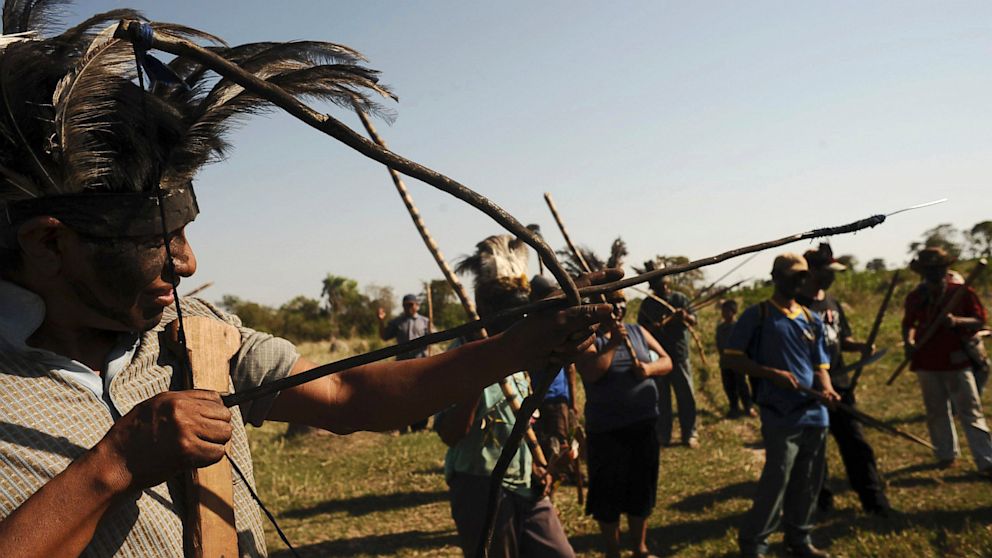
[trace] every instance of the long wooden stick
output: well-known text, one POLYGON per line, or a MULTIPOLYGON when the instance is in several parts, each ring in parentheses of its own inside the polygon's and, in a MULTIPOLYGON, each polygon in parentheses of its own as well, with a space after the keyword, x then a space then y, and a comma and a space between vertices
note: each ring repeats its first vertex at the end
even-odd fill
MULTIPOLYGON (((976 265, 969 274, 963 285, 954 291, 954 293, 941 308, 940 313, 935 316, 933 322, 929 324, 927 328, 916 343, 916 350, 920 350, 924 345, 930 341, 942 325, 942 317, 948 314, 955 308, 962 298, 970 285, 974 283, 987 266, 987 260, 983 258, 978 261, 976 265)), ((902 362, 887 380, 886 385, 892 385, 897 378, 906 368, 911 362, 911 358, 905 358, 902 362)), ((946 292, 943 298, 946 297, 946 292)))
MULTIPOLYGON (((478 314, 464 286, 451 268, 428 229, 407 188, 400 174, 393 169, 386 167, 394 184, 418 232, 432 256, 461 303, 468 317, 472 320, 478 320, 478 314)), ((540 466, 547 467, 548 462, 533 430, 529 427, 525 434, 527 443, 534 459, 540 466)), ((505 377, 498 381, 501 389, 515 414, 520 411, 521 401, 516 390, 505 377)), ((381 147, 386 148, 385 143, 364 111, 356 105, 355 110, 371 139, 381 147)), ((483 328, 478 334, 484 338, 488 335, 483 328)), ((428 301, 430 302, 430 287, 428 282, 428 301)))
MULTIPOLYGON (((550 192, 545 192, 544 198, 562 235, 564 238, 569 249, 580 265, 587 274, 593 271, 581 252, 573 242, 563 221, 558 211, 555 203, 550 192)), ((624 344, 632 360, 633 366, 637 367, 639 363, 637 354, 629 337, 624 337, 624 344)), ((601 298, 602 302, 607 302, 607 298, 605 294, 601 298)))
POLYGON ((185 39, 156 33, 149 38, 141 37, 141 22, 134 20, 121 20, 113 37, 144 47, 148 47, 193 60, 272 103, 304 123, 334 138, 362 154, 395 170, 431 185, 477 208, 532 247, 557 280, 572 306, 581 303, 578 290, 573 280, 557 260, 553 250, 541 239, 493 201, 445 175, 399 155, 362 136, 330 115, 319 113, 278 86, 247 71, 218 54, 185 39))
MULTIPOLYGON (((935 451, 935 447, 929 442, 919 437, 907 432, 903 431, 842 402, 835 402, 835 408, 847 414, 866 425, 882 431, 908 440, 923 446, 935 451)), ((827 399, 819 391, 799 385, 797 390, 816 399, 822 403, 829 406, 827 399)))
MULTIPOLYGON (((872 353, 874 345, 887 309, 895 289, 898 283, 900 274, 897 269, 893 275, 888 286, 882 302, 877 312, 871 329, 865 343, 865 348, 862 352, 861 357, 862 360, 866 358, 872 353)), ((864 369, 862 365, 855 370, 851 380, 849 389, 853 392, 856 388, 864 369)))

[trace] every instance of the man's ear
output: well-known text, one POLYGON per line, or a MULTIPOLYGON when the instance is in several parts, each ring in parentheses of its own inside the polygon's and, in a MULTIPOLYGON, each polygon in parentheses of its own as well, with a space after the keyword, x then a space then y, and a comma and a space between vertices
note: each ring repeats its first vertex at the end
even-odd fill
POLYGON ((61 267, 63 258, 61 238, 71 231, 56 218, 49 216, 39 216, 28 220, 20 226, 17 235, 18 242, 23 253, 25 268, 33 269, 47 276, 57 273, 61 267))

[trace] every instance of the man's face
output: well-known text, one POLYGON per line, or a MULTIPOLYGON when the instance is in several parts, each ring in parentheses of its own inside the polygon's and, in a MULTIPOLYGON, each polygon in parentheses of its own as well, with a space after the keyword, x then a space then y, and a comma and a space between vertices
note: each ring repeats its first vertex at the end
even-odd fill
POLYGON ((737 311, 733 306, 727 305, 721 308, 721 312, 723 320, 727 322, 733 321, 737 311))
POLYGON ((939 288, 944 284, 948 270, 948 266, 925 267, 921 275, 925 283, 932 288, 939 288))
MULTIPOLYGON (((64 272, 65 281, 78 302, 80 321, 90 327, 115 331, 146 331, 155 327, 161 320, 165 308, 173 304, 175 300, 170 267, 167 261, 163 238, 152 236, 148 237, 105 240, 79 237, 78 250, 67 251, 64 272)), ((192 275, 197 267, 195 257, 185 235, 184 228, 180 228, 169 235, 170 248, 175 265, 176 280, 192 275)))
POLYGON ((417 314, 420 306, 418 302, 414 301, 409 301, 403 303, 404 312, 407 316, 412 317, 417 314))
POLYGON ((836 272, 826 267, 811 268, 811 275, 810 279, 814 282, 816 287, 823 290, 828 290, 832 285, 836 277, 836 272))
POLYGON ((651 288, 659 295, 664 297, 669 295, 671 291, 670 284, 667 279, 662 279, 651 283, 651 288))
POLYGON ((809 279, 809 272, 801 271, 800 272, 784 273, 780 272, 774 273, 772 277, 776 292, 789 299, 794 299, 803 285, 809 279))

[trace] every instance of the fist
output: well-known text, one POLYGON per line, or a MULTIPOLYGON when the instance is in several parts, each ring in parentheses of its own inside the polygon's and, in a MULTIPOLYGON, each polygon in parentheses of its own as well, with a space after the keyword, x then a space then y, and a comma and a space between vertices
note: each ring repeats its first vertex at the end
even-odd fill
POLYGON ((113 426, 102 441, 120 461, 128 478, 130 489, 140 489, 157 485, 185 470, 202 467, 218 462, 225 455, 227 443, 232 436, 231 415, 216 392, 201 390, 161 393, 137 405, 113 426))

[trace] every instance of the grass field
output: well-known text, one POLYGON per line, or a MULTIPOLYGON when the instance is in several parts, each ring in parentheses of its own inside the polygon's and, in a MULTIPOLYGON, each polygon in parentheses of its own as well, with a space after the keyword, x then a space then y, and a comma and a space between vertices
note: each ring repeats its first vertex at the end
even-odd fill
MULTIPOLYGON (((303 556, 459 556, 442 473, 444 446, 431 432, 405 435, 362 433, 345 437, 309 435, 286 439, 284 425, 268 424, 250 432, 260 493, 303 556)), ((992 483, 977 477, 966 446, 956 468, 938 471, 927 449, 869 429, 893 505, 902 513, 896 519, 882 520, 861 514, 857 498, 848 488, 834 442, 829 442, 830 484, 837 494, 837 510, 819 522, 813 540, 839 557, 992 556, 992 483)), ((701 313, 700 330, 711 366, 703 367, 694 354, 701 425, 701 449, 663 448, 658 504, 649 522, 649 545, 660 556, 735 556, 736 525, 749 504, 763 460, 756 419, 724 420, 725 405, 711 340, 717 313, 712 308, 701 313)), ((862 409, 927 439, 919 387, 913 374, 907 373, 891 388, 883 383, 900 358, 898 323, 901 302, 909 286, 899 288, 877 345, 891 349, 885 360, 867 370, 858 391, 862 409)), ((834 291, 850 306, 849 314, 857 336, 865 336, 884 291, 886 277, 860 274, 841 279, 834 291)), ((579 556, 598 556, 597 525, 578 508, 574 488, 565 486, 554 496, 568 534, 579 556)), ((267 542, 274 557, 291 556, 270 528, 267 542)), ((303 349, 319 362, 340 356, 315 345, 303 349)), ((774 538, 772 552, 783 552, 780 535, 774 538)), ((744 295, 749 302, 764 296, 759 291, 744 295)))

